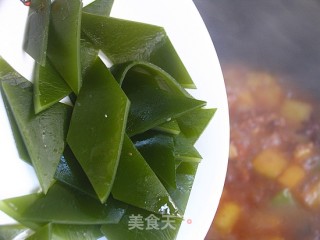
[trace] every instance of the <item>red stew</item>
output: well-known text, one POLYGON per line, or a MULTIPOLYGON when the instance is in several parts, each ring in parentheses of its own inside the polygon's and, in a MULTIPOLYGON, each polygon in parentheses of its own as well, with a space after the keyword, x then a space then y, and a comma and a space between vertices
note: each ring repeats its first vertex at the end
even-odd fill
POLYGON ((282 81, 280 77, 266 72, 250 70, 239 67, 229 67, 224 69, 230 111, 231 127, 231 144, 228 171, 224 190, 219 207, 211 228, 206 238, 208 240, 320 240, 320 113, 318 104, 311 100, 307 94, 289 84, 290 81, 282 81))

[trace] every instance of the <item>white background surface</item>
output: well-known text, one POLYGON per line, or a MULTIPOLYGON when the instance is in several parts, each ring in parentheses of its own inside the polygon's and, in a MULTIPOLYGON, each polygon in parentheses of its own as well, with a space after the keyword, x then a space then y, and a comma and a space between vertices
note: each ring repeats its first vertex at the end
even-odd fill
MULTIPOLYGON (((229 124, 227 100, 223 79, 217 55, 206 28, 196 8, 191 0, 115 0, 111 15, 117 17, 139 21, 163 26, 194 81, 198 89, 191 92, 195 97, 207 101, 209 107, 214 107, 218 109, 213 119, 196 146, 204 159, 199 166, 194 185, 185 215, 185 220, 191 219, 192 223, 183 221, 177 240, 198 240, 204 238, 209 228, 217 207, 223 187, 227 167, 229 140, 229 124)), ((38 184, 33 171, 28 165, 19 160, 10 128, 2 102, 0 100, 0 199, 21 195, 35 190, 38 184)), ((22 49, 25 22, 28 10, 19 0, 0 0, 0 55, 8 61, 17 71, 28 79, 32 78, 33 61, 22 49)), ((0 223, 8 223, 9 219, 0 214, 0 223)), ((84 0, 84 5, 89 2, 84 0)))

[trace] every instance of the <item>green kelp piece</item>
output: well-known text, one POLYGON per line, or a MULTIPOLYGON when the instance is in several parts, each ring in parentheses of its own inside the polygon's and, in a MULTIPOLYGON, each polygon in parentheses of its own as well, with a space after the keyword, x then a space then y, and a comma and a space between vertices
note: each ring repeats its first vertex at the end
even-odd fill
POLYGON ((52 106, 51 108, 36 115, 34 112, 33 101, 33 85, 22 77, 9 80, 2 81, 2 87, 14 116, 27 149, 39 181, 43 192, 46 193, 54 181, 54 175, 64 149, 66 143, 65 141, 71 112, 71 108, 64 104, 58 103, 52 106))
POLYGON ((154 126, 154 130, 160 131, 161 132, 170 134, 177 135, 180 133, 180 128, 177 121, 174 119, 168 119, 167 122, 165 122, 155 127, 154 126))
POLYGON ((80 55, 80 35, 82 4, 82 0, 74 0, 70 1, 66 0, 55 0, 51 5, 51 13, 48 46, 47 54, 53 65, 74 92, 78 94, 81 87, 81 78, 80 55))
POLYGON ((202 159, 202 157, 195 147, 194 148, 193 142, 192 142, 181 133, 178 135, 174 136, 174 151, 175 159, 181 160, 184 162, 200 162, 202 159))
POLYGON ((174 148, 174 142, 172 137, 160 133, 154 132, 149 132, 136 136, 133 140, 135 146, 165 186, 176 187, 175 163, 174 148))
POLYGON ((194 144, 198 139, 201 135, 207 126, 214 115, 216 111, 216 109, 208 109, 201 108, 188 112, 188 113, 181 116, 181 117, 177 118, 178 123, 180 127, 181 131, 184 135, 187 138, 194 144))
POLYGON ((190 162, 181 162, 177 168, 176 173, 176 181, 177 187, 175 188, 169 188, 168 191, 170 195, 174 200, 179 208, 182 212, 184 214, 189 198, 192 188, 196 173, 198 167, 198 163, 190 162))
POLYGON ((62 183, 63 183, 77 190, 87 194, 95 198, 98 198, 89 180, 78 161, 77 160, 69 147, 70 146, 66 146, 64 153, 57 168, 57 170, 55 174, 55 179, 62 183))
POLYGON ((19 210, 20 206, 25 206, 23 200, 30 197, 30 195, 23 196, 18 198, 20 202, 17 204, 16 198, 3 200, 10 208, 13 202, 14 207, 18 207, 17 210, 12 207, 12 211, 17 211, 21 216, 21 220, 25 222, 43 223, 44 224, 49 222, 63 224, 78 224, 91 225, 113 223, 118 223, 122 217, 126 209, 126 205, 111 198, 104 204, 102 204, 96 199, 59 183, 56 183, 51 187, 46 195, 39 193, 33 202, 29 203, 27 207, 25 207, 21 213, 19 210))
POLYGON ((88 13, 104 16, 109 16, 114 2, 114 0, 96 0, 84 7, 82 11, 88 13))
POLYGON ((128 97, 131 103, 126 131, 130 137, 137 134, 142 133, 159 125, 167 121, 168 119, 177 117, 185 113, 194 109, 199 108, 205 105, 206 103, 202 101, 182 96, 175 95, 163 90, 156 87, 145 85, 139 85, 135 83, 131 83, 129 87, 124 87, 124 90, 128 97))
MULTIPOLYGON (((123 145, 116 176, 112 189, 112 194, 114 198, 121 201, 156 213, 160 213, 160 210, 173 214, 177 214, 178 211, 171 200, 166 190, 158 178, 134 146, 130 139, 125 134, 123 145), (169 208, 160 208, 165 205, 169 208)), ((97 197, 86 175, 72 153, 67 147, 57 169, 56 176, 55 174, 56 179, 74 188, 91 196, 97 197)))
POLYGON ((61 76, 55 69, 52 64, 50 60, 48 59, 44 67, 39 64, 36 64, 34 78, 34 106, 36 114, 48 108, 53 105, 72 92, 72 91, 68 85, 61 76))
POLYGON ((106 236, 108 240, 117 240, 121 239, 130 240, 172 240, 176 239, 176 236, 180 227, 182 219, 171 215, 157 215, 139 208, 136 208, 132 206, 129 206, 125 214, 121 220, 118 224, 107 224, 102 226, 101 229, 102 233, 106 236))
POLYGON ((167 191, 158 178, 133 144, 128 136, 125 136, 120 160, 116 176, 112 190, 112 194, 114 198, 126 203, 157 214, 179 215, 179 211, 172 200, 167 191))
MULTIPOLYGON (((36 65, 34 77, 34 100, 35 112, 37 113, 48 108, 73 92, 66 82, 53 66, 49 59, 47 59, 47 63, 45 67, 39 66, 41 65, 36 65)), ((98 50, 93 47, 92 43, 82 37, 80 41, 81 49, 80 47, 81 65, 81 76, 84 76, 88 70, 96 60, 98 56, 98 50)))
MULTIPOLYGON (((31 160, 19 129, 13 114, 10 108, 10 106, 1 86, 1 83, 0 85, 0 91, 1 95, 6 111, 9 121, 10 125, 17 149, 19 156, 22 160, 29 164, 31 164, 31 160)), ((0 78, 1 80, 1 76, 0 78)))
POLYGON ((111 67, 111 71, 114 76, 121 86, 124 81, 133 81, 137 78, 143 78, 147 83, 158 87, 163 90, 182 96, 191 97, 191 96, 174 78, 162 69, 154 64, 143 61, 130 61, 132 62, 127 62, 120 64, 116 64, 111 67))
POLYGON ((8 79, 17 78, 21 77, 21 75, 12 68, 0 55, 0 81, 8 79))
POLYGON ((52 225, 53 224, 49 223, 40 228, 34 233, 28 237, 27 236, 26 240, 52 240, 52 225))
POLYGON ((103 235, 101 231, 100 230, 101 225, 84 225, 56 224, 52 224, 52 233, 54 237, 54 240, 96 240, 102 237, 103 235))
POLYGON ((25 226, 34 230, 38 229, 44 225, 44 223, 38 223, 28 220, 27 220, 23 217, 23 213, 40 197, 40 194, 36 193, 31 194, 7 199, 5 199, 0 201, 0 210, 21 224, 25 226))
POLYGON ((80 92, 76 101, 71 121, 67 139, 69 146, 79 162, 91 183, 101 202, 105 202, 108 197, 112 187, 118 164, 122 147, 122 143, 126 125, 129 106, 129 101, 117 82, 101 60, 98 58, 96 62, 87 74, 80 92))
POLYGON ((29 229, 29 228, 26 227, 22 225, 18 224, 12 224, 8 225, 0 225, 0 240, 5 240, 16 239, 17 236, 23 233, 29 229))
POLYGON ((0 91, 2 99, 3 100, 6 111, 8 117, 15 142, 18 152, 19 155, 21 159, 28 163, 31 163, 31 160, 25 145, 15 119, 11 110, 7 99, 6 98, 2 88, 2 81, 4 81, 8 79, 21 78, 21 75, 17 72, 0 56, 0 91))
POLYGON ((132 66, 123 67, 121 72, 118 68, 114 73, 131 102, 131 104, 126 131, 129 136, 132 136, 146 131, 166 122, 170 119, 174 118, 194 109, 204 106, 206 102, 195 99, 183 91, 175 81, 160 74, 161 70, 153 68, 149 65, 139 63, 132 66))
POLYGON ((158 66, 168 73, 174 78, 184 87, 195 88, 195 85, 178 55, 164 29, 161 27, 143 23, 108 17, 100 16, 83 12, 82 30, 97 47, 103 51, 114 64, 124 63, 130 61, 144 61, 152 63, 158 66))
POLYGON ((24 49, 36 62, 42 66, 46 65, 46 57, 48 38, 50 11, 51 0, 32 0, 29 10, 26 28, 25 34, 24 45, 24 49))

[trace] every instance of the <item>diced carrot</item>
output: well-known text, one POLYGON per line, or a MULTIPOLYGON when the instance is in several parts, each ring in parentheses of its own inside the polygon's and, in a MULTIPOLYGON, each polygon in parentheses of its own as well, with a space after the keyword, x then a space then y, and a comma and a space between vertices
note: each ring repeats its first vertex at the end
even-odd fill
POLYGON ((214 225, 219 232, 225 234, 230 233, 238 220, 240 216, 241 210, 241 209, 240 205, 234 202, 230 201, 229 202, 225 202, 218 210, 214 220, 214 225))
POLYGON ((293 188, 294 187, 302 181, 305 176, 305 172, 303 168, 297 165, 291 165, 282 173, 278 179, 278 182, 282 184, 284 186, 289 188, 293 188))
POLYGON ((279 150, 275 149, 266 149, 259 153, 253 160, 253 167, 255 171, 264 176, 274 179, 278 177, 284 170, 287 164, 287 160, 286 158, 279 150))
POLYGON ((262 109, 273 109, 278 107, 282 101, 283 97, 283 93, 279 84, 278 84, 276 79, 271 75, 264 72, 253 72, 249 74, 248 73, 247 80, 248 88, 250 89, 253 95, 256 102, 260 105, 262 109))
POLYGON ((285 118, 288 123, 298 126, 305 121, 309 119, 312 112, 312 106, 309 104, 305 102, 291 99, 286 99, 283 103, 281 107, 281 115, 285 118))

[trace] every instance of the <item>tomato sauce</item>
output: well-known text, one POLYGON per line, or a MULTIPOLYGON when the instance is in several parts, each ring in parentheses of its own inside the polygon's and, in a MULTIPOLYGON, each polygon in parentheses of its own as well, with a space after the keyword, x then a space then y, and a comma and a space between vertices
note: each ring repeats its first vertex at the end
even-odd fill
POLYGON ((284 80, 282 76, 277 76, 265 71, 249 69, 237 66, 224 66, 223 68, 229 103, 231 132, 229 164, 225 186, 218 210, 206 239, 207 240, 313 240, 320 239, 320 120, 318 104, 299 88, 284 80))

